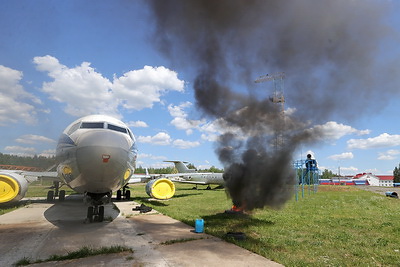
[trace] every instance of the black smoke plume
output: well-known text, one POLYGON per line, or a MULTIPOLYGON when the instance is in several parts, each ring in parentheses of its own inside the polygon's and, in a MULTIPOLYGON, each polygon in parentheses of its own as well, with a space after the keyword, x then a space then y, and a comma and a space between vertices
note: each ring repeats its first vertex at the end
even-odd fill
POLYGON ((314 124, 326 122, 331 119, 349 120, 367 109, 373 110, 396 90, 394 77, 398 74, 394 62, 383 62, 378 59, 383 47, 395 33, 384 23, 388 13, 389 2, 357 0, 306 0, 302 1, 290 0, 285 1, 271 0, 171 0, 165 1, 153 0, 148 2, 156 29, 154 39, 157 47, 179 67, 194 71, 194 87, 197 106, 208 116, 223 121, 229 130, 221 136, 216 148, 220 160, 224 165, 227 188, 234 203, 244 206, 249 210, 266 206, 281 207, 291 196, 294 180, 292 161, 293 153, 300 144, 306 144, 322 138, 322 133, 311 129, 314 124), (286 72, 284 97, 291 111, 283 115, 280 104, 273 103, 268 99, 272 91, 266 92, 263 84, 255 85, 254 79, 261 75, 276 72, 286 72), (273 144, 278 138, 284 140, 278 146, 273 144))

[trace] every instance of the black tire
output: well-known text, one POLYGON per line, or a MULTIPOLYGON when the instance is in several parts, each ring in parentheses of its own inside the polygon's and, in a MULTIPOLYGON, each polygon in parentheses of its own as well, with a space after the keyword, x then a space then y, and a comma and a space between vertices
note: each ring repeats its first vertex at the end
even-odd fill
POLYGON ((93 222, 93 211, 94 211, 93 207, 88 207, 87 214, 87 218, 89 222, 93 222))
POLYGON ((126 200, 130 200, 131 196, 131 191, 130 190, 126 190, 125 194, 125 198, 126 200))
POLYGON ((65 190, 60 190, 59 195, 59 201, 62 202, 65 200, 65 194, 66 194, 65 190))
POLYGON ((98 222, 103 222, 104 220, 104 206, 100 206, 98 212, 98 222))
POLYGON ((52 202, 54 199, 54 191, 50 190, 49 192, 48 190, 47 197, 47 202, 52 202))
POLYGON ((116 200, 121 200, 122 196, 122 191, 120 190, 117 191, 116 200))

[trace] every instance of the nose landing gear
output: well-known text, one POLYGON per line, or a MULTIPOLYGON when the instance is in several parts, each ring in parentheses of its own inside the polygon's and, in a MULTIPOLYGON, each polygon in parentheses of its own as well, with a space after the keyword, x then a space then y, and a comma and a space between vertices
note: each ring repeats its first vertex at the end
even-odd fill
POLYGON ((88 222, 102 222, 104 219, 104 206, 89 206, 87 212, 87 218, 88 222))
POLYGON ((101 194, 95 193, 86 193, 86 195, 88 202, 92 205, 88 207, 87 212, 87 221, 91 223, 92 222, 103 222, 104 220, 104 209, 105 209, 103 205, 110 202, 111 196, 111 192, 107 193, 103 193, 101 194))

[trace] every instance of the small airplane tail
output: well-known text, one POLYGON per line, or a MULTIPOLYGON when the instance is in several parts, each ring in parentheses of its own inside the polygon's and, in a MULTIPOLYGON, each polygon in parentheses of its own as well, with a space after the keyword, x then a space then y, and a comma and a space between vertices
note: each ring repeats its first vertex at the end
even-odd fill
POLYGON ((178 171, 178 173, 195 173, 196 171, 196 169, 190 169, 183 163, 187 163, 186 162, 180 161, 163 161, 166 162, 171 162, 175 164, 175 167, 178 171))

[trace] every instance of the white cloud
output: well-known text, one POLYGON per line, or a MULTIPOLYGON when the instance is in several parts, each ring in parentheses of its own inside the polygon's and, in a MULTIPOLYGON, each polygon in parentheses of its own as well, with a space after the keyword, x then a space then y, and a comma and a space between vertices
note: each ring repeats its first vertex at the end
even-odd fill
POLYGON ((192 120, 188 119, 188 115, 185 111, 185 109, 191 107, 193 103, 189 102, 185 102, 178 105, 172 105, 172 104, 168 106, 168 110, 170 114, 170 115, 175 118, 171 121, 171 124, 175 126, 176 128, 181 130, 185 130, 188 135, 192 134, 193 133, 193 129, 199 129, 200 125, 205 123, 205 120, 192 120))
POLYGON ((45 143, 55 143, 56 141, 52 139, 42 136, 35 135, 29 134, 31 135, 24 135, 16 139, 15 141, 19 143, 28 144, 45 143))
POLYGON ((390 147, 399 146, 400 144, 400 135, 392 135, 385 133, 382 134, 376 137, 364 139, 351 139, 347 141, 347 147, 350 149, 362 149, 377 148, 390 147))
POLYGON ((193 141, 195 142, 190 141, 186 141, 181 139, 177 139, 173 141, 173 145, 181 149, 187 149, 199 146, 201 144, 197 141, 193 141))
MULTIPOLYGON (((140 136, 137 138, 138 142, 143 143, 148 143, 154 145, 161 145, 163 146, 172 144, 175 147, 182 149, 187 149, 199 146, 201 144, 197 141, 187 141, 180 139, 173 140, 170 136, 170 135, 164 132, 160 132, 153 136, 140 136)), ((145 157, 149 157, 152 155, 143 154, 140 156, 145 157)))
POLYGON ((149 143, 155 145, 167 145, 171 144, 172 140, 169 134, 168 134, 164 132, 160 132, 153 136, 140 136, 137 138, 138 142, 143 143, 149 143))
POLYGON ((337 154, 329 156, 328 158, 334 160, 352 159, 354 158, 354 156, 352 152, 344 152, 346 153, 337 154))
POLYGON ((319 132, 323 135, 322 139, 323 138, 331 140, 336 140, 346 135, 353 134, 362 135, 369 134, 371 130, 358 130, 350 126, 339 123, 332 121, 330 121, 322 125, 318 125, 314 126, 311 130, 314 130, 319 132))
POLYGON ((221 135, 228 132, 234 133, 236 134, 236 138, 241 139, 245 139, 247 135, 243 133, 239 127, 233 127, 228 125, 224 119, 221 118, 216 120, 202 124, 199 128, 199 130, 203 133, 201 136, 202 139, 205 140, 212 142, 216 141, 220 135, 221 135))
POLYGON ((101 74, 91 67, 89 62, 84 62, 79 66, 72 68, 63 65, 54 57, 48 55, 43 57, 35 57, 33 61, 39 71, 47 72, 53 81, 43 83, 42 90, 50 96, 50 98, 58 102, 66 104, 65 112, 75 116, 81 116, 91 114, 106 113, 117 117, 121 117, 118 109, 121 108, 132 110, 139 110, 152 107, 154 103, 161 102, 161 96, 169 91, 177 91, 182 92, 184 89, 184 81, 178 79, 177 73, 164 67, 154 67, 146 66, 142 69, 127 72, 120 77, 115 76, 112 82, 101 74))
POLYGON ((44 82, 42 89, 45 93, 49 94, 50 98, 58 102, 66 103, 65 112, 74 116, 82 116, 90 114, 105 113, 116 116, 118 103, 114 99, 111 91, 112 83, 107 79, 103 77, 100 73, 96 72, 94 68, 90 67, 90 63, 84 61, 81 65, 74 68, 68 68, 67 66, 60 64, 56 58, 48 56, 42 57, 35 57, 33 61, 36 64, 36 68, 41 71, 47 72, 50 77, 54 79, 52 82, 44 82))
POLYGON ((22 72, 0 65, 0 125, 7 125, 8 122, 14 123, 21 120, 29 124, 33 124, 37 122, 35 108, 33 104, 41 104, 40 100, 31 94, 25 91, 20 83, 23 76, 22 72), (32 104, 28 103, 31 102, 32 104))
POLYGON ((393 160, 397 158, 396 156, 399 154, 400 154, 400 151, 398 150, 389 150, 385 152, 382 152, 378 153, 378 160, 393 160))
POLYGON ((193 130, 197 130, 202 133, 200 137, 204 140, 212 142, 216 141, 219 136, 227 132, 237 133, 237 137, 238 136, 245 138, 245 135, 239 133, 241 132, 241 128, 229 126, 222 118, 212 121, 206 121, 205 119, 197 120, 192 120, 188 118, 188 113, 185 111, 192 106, 192 102, 185 102, 178 105, 174 105, 170 104, 168 107, 168 110, 171 116, 175 118, 170 123, 180 130, 185 130, 187 135, 193 134, 193 130))
POLYGON ((355 174, 360 170, 356 167, 352 166, 348 167, 340 167, 340 174, 343 175, 343 174, 346 175, 350 175, 355 174))
POLYGON ((156 156, 151 154, 141 153, 139 154, 138 155, 138 159, 147 158, 154 160, 167 160, 167 157, 163 156, 156 156))
POLYGON ((149 127, 147 123, 143 121, 139 121, 141 120, 137 121, 130 121, 126 123, 128 127, 144 128, 149 127))
POLYGON ((176 91, 183 92, 184 88, 184 82, 177 77, 177 73, 164 67, 157 67, 145 66, 143 69, 131 71, 118 78, 114 76, 113 87, 113 91, 116 97, 124 108, 129 109, 139 110, 152 107, 154 103, 161 102, 160 96, 167 91, 176 91))

